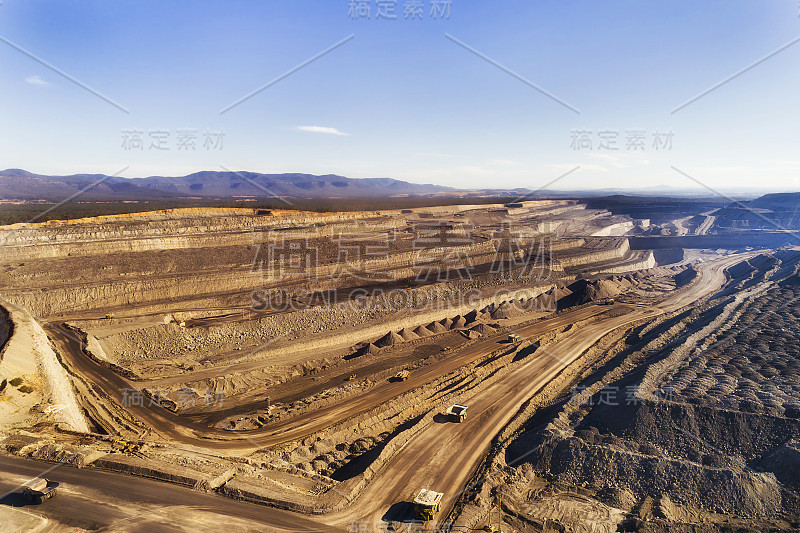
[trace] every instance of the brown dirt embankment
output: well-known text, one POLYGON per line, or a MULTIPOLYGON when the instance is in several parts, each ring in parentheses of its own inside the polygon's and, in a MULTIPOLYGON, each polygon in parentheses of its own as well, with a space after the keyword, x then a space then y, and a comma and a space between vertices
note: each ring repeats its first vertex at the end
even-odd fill
POLYGON ((55 353, 45 332, 32 316, 25 310, 7 302, 0 301, 14 325, 12 334, 2 349, 2 359, 0 363, 0 380, 7 379, 9 383, 16 378, 21 379, 26 389, 20 387, 14 391, 8 385, 3 393, 12 401, 2 402, 0 407, 5 411, 2 424, 16 424, 35 421, 52 421, 66 424, 76 431, 87 432, 89 429, 77 400, 70 378, 55 353), (57 411, 46 414, 43 409, 52 404, 57 411), (38 410, 31 410, 36 403, 43 403, 38 410))

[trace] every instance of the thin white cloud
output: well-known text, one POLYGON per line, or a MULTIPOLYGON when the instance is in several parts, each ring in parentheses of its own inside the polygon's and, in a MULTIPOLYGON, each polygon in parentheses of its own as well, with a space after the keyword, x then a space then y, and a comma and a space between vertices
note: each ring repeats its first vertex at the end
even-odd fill
POLYGON ((591 158, 598 159, 607 163, 616 168, 623 169, 638 165, 641 166, 646 166, 650 164, 650 160, 638 158, 635 154, 624 154, 616 155, 596 153, 587 153, 586 156, 591 158))
POLYGON ((457 157, 453 154, 437 152, 416 152, 412 155, 423 157, 431 157, 448 158, 457 157))
POLYGON ((296 129, 299 131, 327 134, 341 136, 349 136, 350 134, 341 131, 337 129, 332 127, 318 126, 298 126, 296 129))
MULTIPOLYGON (((607 172, 610 170, 602 165, 594 164, 589 164, 581 163, 580 166, 581 171, 587 170, 592 171, 603 172, 607 172)), ((576 164, 551 164, 547 166, 555 171, 562 172, 568 171, 575 168, 576 164)))
POLYGON ((467 165, 456 168, 456 171, 460 173, 485 176, 493 175, 494 171, 480 166, 474 165, 467 165))
POLYGON ((616 162, 621 161, 619 157, 613 155, 600 153, 587 153, 586 156, 592 158, 599 159, 611 162, 616 162))
POLYGON ((25 78, 25 82, 29 84, 42 87, 50 85, 51 84, 38 75, 32 75, 34 76, 29 76, 25 78))
POLYGON ((413 172, 413 175, 424 181, 450 185, 465 188, 486 186, 485 181, 487 177, 496 176, 496 173, 490 169, 475 165, 465 165, 457 167, 421 170, 413 172), (477 181, 470 182, 470 178, 477 181))
POLYGON ((796 170, 800 169, 800 161, 782 160, 767 161, 767 165, 773 168, 779 168, 789 170, 796 170))

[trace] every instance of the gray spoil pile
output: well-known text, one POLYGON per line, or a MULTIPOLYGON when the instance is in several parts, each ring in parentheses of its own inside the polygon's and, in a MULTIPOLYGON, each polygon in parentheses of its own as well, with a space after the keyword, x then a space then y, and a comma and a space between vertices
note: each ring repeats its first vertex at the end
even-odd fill
POLYGON ((355 350, 354 354, 355 356, 370 355, 376 354, 380 352, 380 348, 373 343, 368 343, 355 350))
POLYGON ((470 332, 471 331, 475 332, 481 335, 488 335, 493 334, 497 329, 492 325, 481 323, 470 328, 470 332))
POLYGON ((413 331, 414 334, 421 338, 426 337, 428 337, 434 335, 432 331, 428 329, 424 326, 417 326, 413 331))
POLYGON ((494 319, 503 319, 514 318, 523 315, 525 312, 515 300, 510 302, 504 302, 491 313, 491 317, 494 319))
POLYGON ((576 298, 576 304, 582 304, 601 299, 611 297, 615 297, 620 294, 620 288, 619 283, 611 280, 599 280, 593 281, 579 280, 568 287, 576 298))
POLYGON ((443 325, 439 322, 432 322, 426 326, 426 329, 430 331, 435 334, 443 333, 449 330, 448 329, 448 328, 443 325))
POLYGON ((457 316, 453 318, 451 322, 450 329, 457 329, 462 328, 467 325, 467 321, 463 316, 457 315, 457 316))
POLYGON ((388 332, 374 343, 379 348, 387 347, 404 342, 405 340, 399 335, 395 332, 392 331, 388 332))
POLYGON ((411 341, 416 339, 420 337, 408 329, 407 328, 403 328, 397 332, 398 336, 402 338, 405 341, 411 341))

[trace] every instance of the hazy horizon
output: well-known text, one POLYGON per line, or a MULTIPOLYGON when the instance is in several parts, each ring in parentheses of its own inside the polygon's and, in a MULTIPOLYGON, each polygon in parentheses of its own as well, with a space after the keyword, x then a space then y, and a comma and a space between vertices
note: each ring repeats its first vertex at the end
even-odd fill
MULTIPOLYGON (((685 186, 678 186, 670 184, 660 184, 623 187, 605 187, 561 188, 557 186, 539 189, 527 189, 533 192, 567 193, 587 191, 601 192, 605 191, 614 192, 640 192, 651 191, 655 194, 664 193, 668 195, 671 191, 675 194, 687 195, 694 192, 699 197, 704 196, 709 197, 720 196, 724 193, 754 197, 764 194, 779 193, 800 193, 800 186, 784 188, 767 186, 759 187, 755 186, 751 187, 718 187, 712 191, 705 187, 690 183, 685 186)), ((510 187, 494 186, 467 188, 460 188, 439 183, 407 180, 398 180, 420 185, 431 185, 449 187, 455 192, 481 190, 502 192, 515 189, 510 187)), ((206 169, 182 175, 117 176, 132 180, 158 177, 167 178, 182 178, 196 173, 209 172, 232 173, 236 174, 254 172, 246 169, 230 170, 210 170, 206 169)), ((66 174, 48 175, 26 169, 16 168, 8 168, 0 172, 19 171, 27 172, 31 174, 53 177, 65 177, 90 175, 108 176, 108 174, 88 172, 73 172, 66 174)), ((290 172, 263 173, 271 175, 306 175, 318 177, 328 176, 349 177, 336 174, 314 174, 300 171, 290 172)), ((368 176, 360 179, 398 179, 391 176, 368 176)))

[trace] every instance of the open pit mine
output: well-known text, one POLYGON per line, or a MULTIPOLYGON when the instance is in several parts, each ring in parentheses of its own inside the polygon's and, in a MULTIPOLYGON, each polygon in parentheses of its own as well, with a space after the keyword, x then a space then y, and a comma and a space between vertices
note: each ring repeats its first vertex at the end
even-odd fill
POLYGON ((735 209, 639 219, 579 200, 540 200, 514 203, 326 213, 268 209, 196 208, 0 226, 0 466, 4 507, 0 505, 0 529, 11 531, 220 531, 396 531, 641 532, 797 531, 800 526, 800 259, 797 234, 742 226, 735 209))

